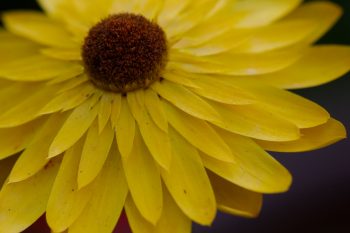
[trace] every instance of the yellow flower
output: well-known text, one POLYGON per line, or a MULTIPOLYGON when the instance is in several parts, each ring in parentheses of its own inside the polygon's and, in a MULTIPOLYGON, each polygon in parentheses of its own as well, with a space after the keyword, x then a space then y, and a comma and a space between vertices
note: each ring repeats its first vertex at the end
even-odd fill
POLYGON ((350 68, 350 48, 346 46, 328 45, 313 45, 335 22, 341 14, 339 7, 328 2, 313 2, 300 5, 301 0, 198 0, 38 0, 46 13, 27 11, 8 12, 2 16, 6 30, 0 30, 0 170, 2 189, 0 195, 0 233, 21 232, 46 212, 47 222, 54 232, 108 233, 112 231, 124 207, 133 232, 184 233, 191 231, 191 221, 210 226, 218 209, 225 212, 246 217, 254 217, 259 213, 263 194, 285 192, 292 182, 289 172, 265 151, 296 152, 317 149, 344 138, 346 134, 343 125, 334 119, 321 107, 284 89, 306 88, 326 83, 348 72, 350 68))

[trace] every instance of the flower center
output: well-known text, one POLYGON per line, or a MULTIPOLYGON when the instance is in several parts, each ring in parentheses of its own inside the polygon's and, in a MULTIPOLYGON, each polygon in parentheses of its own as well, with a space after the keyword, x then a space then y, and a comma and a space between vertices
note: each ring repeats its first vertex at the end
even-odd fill
POLYGON ((139 15, 124 13, 110 16, 91 28, 85 40, 82 50, 82 55, 85 68, 93 83, 100 88, 109 91, 124 93, 147 87, 156 81, 160 79, 161 73, 166 64, 167 58, 167 44, 165 32, 156 24, 139 15))

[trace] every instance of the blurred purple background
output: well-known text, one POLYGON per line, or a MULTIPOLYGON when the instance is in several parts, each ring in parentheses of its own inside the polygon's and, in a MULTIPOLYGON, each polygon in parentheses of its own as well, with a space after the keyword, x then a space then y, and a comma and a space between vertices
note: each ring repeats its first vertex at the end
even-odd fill
MULTIPOLYGON (((265 196, 263 211, 258 219, 245 219, 219 213, 214 225, 210 228, 203 228, 194 224, 193 233, 265 233, 286 233, 305 232, 328 233, 345 233, 350 232, 350 141, 347 139, 327 148, 312 152, 293 154, 275 154, 276 158, 290 170, 294 177, 294 181, 290 191, 283 194, 265 196)), ((332 83, 320 87, 298 91, 297 93, 315 101, 329 110, 333 117, 343 122, 350 133, 350 74, 332 83)), ((350 44, 350 0, 345 0, 333 0, 343 6, 345 13, 340 22, 318 43, 345 44, 350 44)), ((0 0, 0 11, 11 9, 38 8, 34 0, 0 0)), ((42 223, 37 223, 26 233, 46 233, 42 228, 42 223)), ((125 233, 125 218, 121 224, 120 233, 125 233)))

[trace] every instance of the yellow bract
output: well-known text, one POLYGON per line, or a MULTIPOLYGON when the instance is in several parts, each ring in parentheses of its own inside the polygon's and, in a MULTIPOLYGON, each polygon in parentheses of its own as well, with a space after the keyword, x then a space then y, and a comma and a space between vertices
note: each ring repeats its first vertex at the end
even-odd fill
MULTIPOLYGON (((341 10, 337 5, 324 1, 315 1, 303 4, 301 0, 182 0, 38 0, 45 13, 30 11, 15 11, 2 14, 5 29, 0 29, 0 161, 0 233, 16 233, 25 230, 46 212, 46 218, 52 232, 91 233, 112 233, 124 207, 133 233, 191 233, 191 221, 204 225, 211 225, 218 210, 243 217, 256 217, 260 212, 263 194, 287 192, 292 180, 291 174, 277 161, 265 151, 296 152, 318 149, 347 137, 345 127, 320 106, 285 89, 295 89, 315 86, 332 81, 350 70, 350 46, 328 45, 312 45, 340 18, 341 10), (114 93, 98 89, 90 80, 89 74, 85 69, 81 49, 90 28, 107 16, 125 12, 141 14, 161 27, 167 36, 168 55, 167 62, 158 80, 147 88, 125 93, 114 93)), ((103 62, 98 67, 104 70, 103 62)))

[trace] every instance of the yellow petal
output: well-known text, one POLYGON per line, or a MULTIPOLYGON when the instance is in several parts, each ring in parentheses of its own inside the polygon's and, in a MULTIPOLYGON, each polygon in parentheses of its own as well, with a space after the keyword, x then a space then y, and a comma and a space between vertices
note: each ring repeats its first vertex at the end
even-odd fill
POLYGON ((61 47, 72 47, 79 46, 72 41, 68 32, 64 29, 63 25, 58 24, 58 23, 41 13, 32 11, 16 11, 12 12, 8 12, 3 15, 4 24, 7 29, 14 33, 45 45, 61 47))
POLYGON ((163 100, 163 106, 168 118, 169 122, 174 128, 177 131, 189 142, 200 150, 210 155, 217 159, 227 162, 233 162, 232 155, 230 149, 217 133, 213 130, 209 124, 202 120, 193 117, 181 111, 174 107, 170 104, 163 100))
POLYGON ((171 19, 166 25, 162 25, 169 39, 170 38, 181 38, 182 34, 191 29, 200 23, 206 15, 211 9, 211 8, 215 6, 216 0, 203 0, 201 1, 190 1, 187 6, 190 9, 197 9, 195 10, 185 10, 183 11, 174 18, 171 19))
MULTIPOLYGON (((128 0, 124 0, 124 2, 129 2, 128 3, 128 5, 131 5, 132 10, 131 10, 133 13, 140 14, 144 16, 153 21, 155 21, 164 3, 163 2, 165 1, 145 0, 131 0, 133 1, 128 0)), ((123 2, 123 1, 118 0, 120 1, 114 1, 117 2, 123 2)), ((119 9, 119 11, 121 10, 123 9, 119 9)), ((126 3, 122 3, 125 4, 126 6, 126 3)))
POLYGON ((111 119, 112 127, 115 127, 117 125, 117 121, 121 112, 122 103, 120 102, 122 101, 121 94, 113 94, 112 97, 111 115, 111 119))
POLYGON ((290 173, 279 163, 271 156, 250 139, 245 137, 233 134, 226 131, 217 129, 220 134, 231 149, 237 162, 236 164, 225 163, 203 154, 201 154, 203 162, 207 168, 227 180, 237 185, 246 189, 260 193, 278 193, 288 190, 292 179, 290 173))
POLYGON ((330 1, 310 1, 312 2, 307 2, 303 4, 290 14, 282 20, 296 20, 311 21, 317 24, 317 26, 313 32, 306 38, 302 41, 301 45, 311 44, 315 42, 323 36, 337 21, 341 17, 342 13, 341 7, 330 1))
POLYGON ((262 205, 262 194, 261 194, 244 189, 229 182, 223 179, 211 172, 208 172, 209 177, 214 191, 218 207, 218 209, 226 213, 227 213, 244 217, 256 217, 259 213, 261 209, 262 205))
POLYGON ((234 29, 230 28, 223 32, 219 33, 222 29, 218 29, 218 25, 216 25, 216 30, 219 31, 214 34, 218 34, 209 38, 205 38, 202 42, 201 40, 194 37, 193 39, 186 38, 182 40, 175 44, 172 48, 178 48, 182 51, 193 55, 200 56, 205 56, 217 54, 231 51, 235 47, 250 38, 251 34, 257 30, 241 29, 234 29))
POLYGON ((133 149, 127 159, 123 159, 123 165, 130 192, 137 207, 141 214, 146 220, 155 225, 159 219, 162 212, 163 200, 162 187, 160 177, 159 169, 143 141, 139 131, 137 129, 135 137, 133 149))
POLYGON ((46 215, 47 223, 49 224, 50 228, 57 232, 61 232, 67 229, 79 216, 91 197, 91 186, 88 186, 81 189, 78 189, 77 179, 79 163, 82 151, 83 144, 83 140, 81 140, 68 150, 64 155, 64 157, 53 186, 47 206, 46 215))
POLYGON ((256 27, 269 24, 279 19, 286 15, 298 6, 302 1, 300 0, 282 0, 284 1, 276 0, 247 0, 243 1, 237 1, 235 5, 235 10, 232 14, 237 14, 246 15, 238 21, 234 23, 236 27, 256 27))
POLYGON ((168 124, 164 110, 157 93, 152 90, 146 90, 145 93, 145 105, 154 122, 158 125, 157 126, 165 132, 167 132, 168 128, 168 124))
POLYGON ((9 182, 17 182, 25 180, 34 175, 38 172, 49 162, 48 155, 49 147, 57 133, 66 119, 68 114, 62 113, 58 113, 51 116, 43 125, 38 131, 30 144, 26 147, 25 151, 21 154, 14 167, 9 178, 9 182))
MULTIPOLYGON (((256 97, 260 102, 260 104, 264 110, 285 119, 290 122, 294 124, 300 128, 308 128, 316 126, 322 124, 326 123, 330 117, 329 113, 323 108, 317 104, 293 93, 266 85, 258 81, 244 80, 245 81, 240 83, 242 88, 247 88, 247 90, 253 92, 256 97)), ((239 81, 231 79, 231 81, 235 82, 239 81)))
POLYGON ((112 111, 113 95, 112 95, 108 93, 103 93, 99 102, 98 122, 98 130, 100 134, 103 131, 107 124, 110 119, 111 113, 112 111))
POLYGON ((45 118, 40 118, 26 124, 11 128, 0 128, 0 159, 3 159, 19 152, 26 148, 30 143, 40 127, 44 122, 45 118))
POLYGON ((78 47, 76 48, 49 48, 41 49, 40 52, 48 57, 63 60, 74 61, 78 61, 82 60, 81 53, 80 49, 78 47))
POLYGON ((39 81, 48 80, 64 76, 66 78, 71 78, 75 75, 83 73, 83 68, 80 64, 73 62, 63 61, 55 59, 50 58, 46 56, 40 54, 36 54, 31 56, 23 57, 19 59, 7 62, 0 64, 0 76, 7 79, 15 81, 39 81), (42 68, 45 67, 45 69, 42 68))
POLYGON ((17 60, 26 56, 30 56, 36 54, 39 48, 38 44, 24 38, 19 37, 4 30, 0 29, 0 42, 1 40, 0 47, 0 64, 6 63, 12 61, 17 60))
POLYGON ((180 109, 189 114, 204 120, 213 121, 220 121, 220 117, 216 111, 202 98, 198 96, 191 91, 184 87, 165 80, 160 83, 155 83, 152 87, 160 96, 167 100, 180 109))
MULTIPOLYGON (((63 23, 71 33, 76 41, 83 41, 84 38, 92 25, 91 23, 87 23, 92 21, 90 20, 86 21, 86 19, 77 8, 76 2, 78 1, 81 3, 88 3, 92 1, 71 0, 73 1, 61 0, 38 0, 38 2, 45 12, 52 18, 63 23)), ((89 18, 93 20, 93 17, 89 18)))
POLYGON ((129 106, 133 115, 137 122, 143 139, 148 149, 151 153, 153 157, 158 164, 166 169, 168 168, 171 160, 171 152, 169 139, 168 134, 160 129, 154 122, 151 118, 150 114, 147 110, 144 103, 145 99, 144 92, 142 91, 138 91, 127 95, 129 106))
POLYGON ((3 185, 7 183, 8 177, 11 171, 11 170, 16 162, 19 156, 19 155, 15 156, 12 156, 4 159, 0 161, 0 190, 3 186, 3 185))
POLYGON ((125 204, 125 208, 127 215, 128 221, 133 232, 136 233, 162 233, 166 232, 179 233, 191 233, 191 220, 186 216, 183 213, 176 204, 173 199, 164 187, 164 205, 162 215, 159 221, 156 226, 154 226, 145 220, 139 212, 132 199, 129 195, 125 204))
POLYGON ((98 128, 98 124, 96 120, 95 121, 88 130, 82 153, 80 162, 79 166, 78 181, 78 185, 79 189, 86 186, 92 182, 96 177, 103 167, 106 160, 114 138, 114 131, 109 123, 99 135, 98 128))
POLYGON ((274 115, 267 111, 263 108, 257 105, 248 105, 242 106, 228 105, 212 102, 211 101, 212 106, 221 114, 222 118, 222 123, 212 123, 218 126, 231 132, 250 137, 259 139, 275 141, 290 141, 298 139, 300 137, 299 130, 295 125, 284 119, 280 117, 274 115))
POLYGON ((94 182, 92 189, 92 197, 79 217, 69 228, 69 232, 74 233, 97 233, 95 232, 104 233, 108 233, 112 232, 117 222, 124 205, 128 191, 128 189, 121 161, 121 157, 117 152, 116 146, 113 146, 110 152, 110 154, 101 172, 94 182))
POLYGON ((184 213, 191 219, 203 225, 210 225, 214 219, 216 214, 216 206, 214 194, 200 157, 196 149, 183 138, 173 129, 169 127, 169 132, 171 139, 173 156, 171 165, 168 171, 162 170, 162 177, 169 191, 177 204, 184 213))
POLYGON ((87 82, 68 90, 61 93, 57 93, 57 95, 50 100, 40 111, 41 114, 48 114, 60 111, 62 110, 65 111, 69 110, 78 106, 93 96, 96 91, 95 87, 94 87, 91 83, 87 82))
POLYGON ((154 232, 157 233, 171 232, 174 233, 190 233, 191 231, 191 225, 192 225, 191 221, 182 211, 177 205, 174 200, 171 196, 166 188, 163 188, 164 204, 162 215, 160 219, 155 228, 154 232))
POLYGON ((312 87, 324 84, 334 80, 337 78, 342 76, 350 70, 350 47, 346 46, 338 46, 318 45, 320 46, 315 46, 310 49, 307 54, 294 64, 278 72, 254 77, 251 78, 262 81, 270 85, 285 89, 295 89, 312 87))
MULTIPOLYGON (((69 81, 73 79, 78 77, 79 76, 84 76, 87 74, 84 74, 84 70, 83 66, 79 65, 80 66, 75 66, 75 67, 69 70, 61 75, 58 76, 52 79, 47 81, 46 84, 49 85, 60 83, 67 81, 69 81)), ((72 64, 74 63, 72 62, 71 62, 72 64)))
POLYGON ((4 233, 7 232, 21 232, 27 228, 37 220, 45 211, 51 188, 61 161, 56 159, 50 162, 50 165, 34 176, 26 180, 21 182, 8 184, 3 187, 0 193, 0 211, 1 215, 0 222, 0 232, 4 233))
POLYGON ((319 149, 325 147, 334 143, 342 139, 346 138, 346 130, 344 126, 340 122, 336 120, 331 118, 328 122, 322 125, 311 128, 301 130, 301 137, 299 140, 288 142, 277 142, 261 141, 257 141, 258 144, 266 150, 282 152, 301 152, 319 149))
POLYGON ((158 23, 162 26, 166 25, 172 20, 180 14, 192 1, 193 0, 185 0, 181 1, 173 0, 165 0, 164 3, 162 10, 159 15, 158 18, 158 23))
POLYGON ((208 78, 203 75, 197 78, 195 74, 188 76, 192 76, 195 78, 191 81, 198 87, 190 88, 191 90, 199 95, 212 100, 223 103, 237 105, 243 105, 250 104, 255 102, 253 94, 250 93, 244 90, 239 88, 238 86, 230 85, 231 84, 221 80, 220 81, 220 77, 212 78, 208 78))
POLYGON ((128 195, 125 205, 125 210, 127 215, 128 221, 133 233, 153 233, 154 231, 154 227, 152 224, 145 220, 145 219, 141 214, 131 196, 132 195, 128 195))
MULTIPOLYGON (((21 102, 14 104, 7 110, 0 113, 0 127, 14 127, 31 121, 40 116, 40 109, 47 104, 48 100, 52 98, 56 92, 56 88, 52 86, 53 87, 47 87, 41 86, 41 89, 29 96, 19 101, 21 102)), ((13 96, 8 96, 6 99, 10 104, 12 100, 8 98, 13 96)), ((14 97, 15 102, 17 97, 14 97)))
POLYGON ((266 52, 266 51, 284 48, 298 43, 305 39, 316 29, 317 23, 312 21, 296 20, 287 20, 280 22, 264 27, 258 30, 254 33, 248 38, 241 43, 231 49, 236 53, 257 53, 266 52))
POLYGON ((91 125, 97 115, 97 111, 98 109, 96 105, 94 106, 96 100, 93 98, 91 98, 73 111, 68 118, 56 136, 50 147, 48 156, 51 158, 65 151, 77 142, 83 135, 91 125))
POLYGON ((174 83, 185 86, 186 87, 191 87, 198 88, 198 86, 194 84, 192 80, 184 75, 183 73, 179 72, 176 73, 173 71, 164 71, 166 72, 163 75, 164 79, 168 80, 174 83), (175 73, 171 73, 173 72, 175 73))
POLYGON ((28 97, 28 96, 32 96, 34 95, 41 90, 44 86, 44 85, 36 83, 26 83, 14 82, 2 79, 0 79, 1 80, 0 93, 0 115, 3 114, 11 109, 15 108, 16 106, 25 101, 28 97))
POLYGON ((59 89, 58 93, 63 93, 76 87, 84 83, 89 81, 89 79, 87 75, 85 74, 81 74, 83 75, 78 75, 68 80, 59 80, 55 79, 50 81, 45 84, 50 85, 54 85, 58 83, 61 83, 61 87, 59 89))
POLYGON ((127 101, 126 98, 122 98, 121 107, 121 111, 116 123, 116 138, 118 146, 120 152, 122 157, 125 159, 127 159, 133 147, 135 132, 135 121, 133 116, 132 115, 127 101))
POLYGON ((176 52, 170 53, 169 60, 170 58, 169 64, 173 68, 193 73, 215 74, 234 75, 242 75, 247 76, 252 75, 265 74, 275 72, 285 68, 296 62, 302 55, 303 51, 298 49, 296 50, 270 51, 270 52, 255 54, 236 54, 227 52, 204 57, 200 57, 195 54, 189 54, 176 52))

